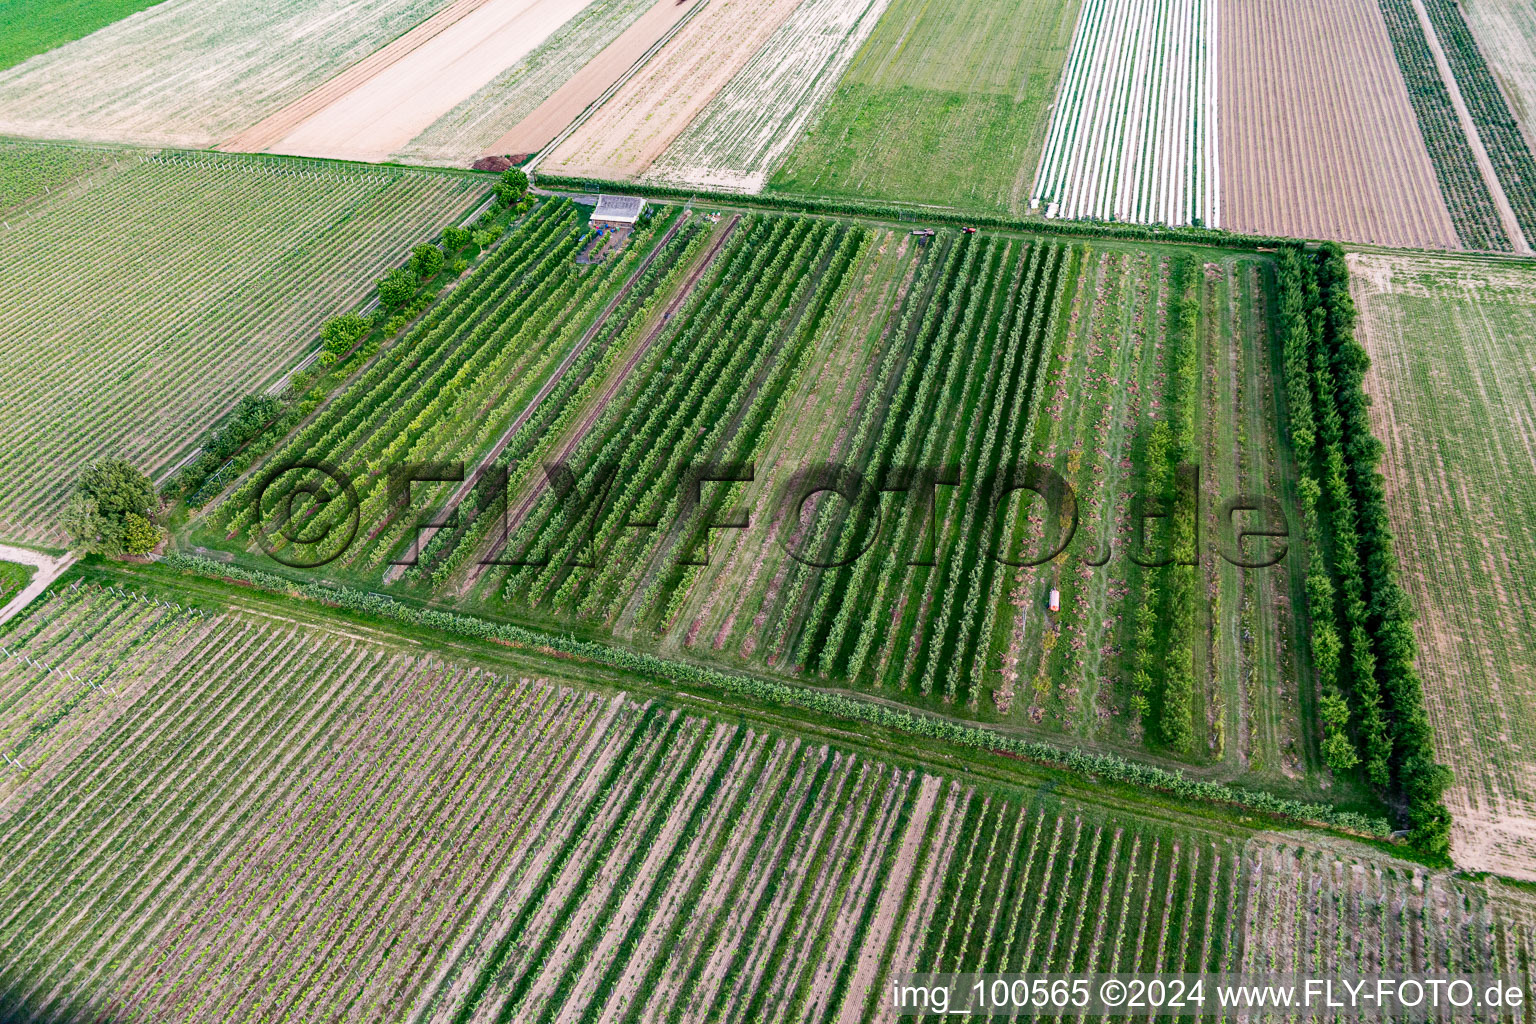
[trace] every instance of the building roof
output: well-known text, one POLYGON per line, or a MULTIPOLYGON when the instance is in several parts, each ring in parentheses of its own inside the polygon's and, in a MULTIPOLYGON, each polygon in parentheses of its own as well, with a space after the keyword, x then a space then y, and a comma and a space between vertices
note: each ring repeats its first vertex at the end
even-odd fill
POLYGON ((624 222, 633 222, 637 220, 645 205, 645 201, 642 197, 604 194, 599 197, 591 219, 596 220, 624 222))

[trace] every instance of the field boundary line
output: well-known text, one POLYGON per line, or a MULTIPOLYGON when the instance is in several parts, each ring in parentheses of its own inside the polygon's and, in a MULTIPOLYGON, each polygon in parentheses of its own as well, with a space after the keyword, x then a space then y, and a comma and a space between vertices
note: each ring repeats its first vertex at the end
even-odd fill
POLYGON ((1533 251, 1522 230, 1463 96, 1460 87, 1422 0, 1412 0, 1414 9, 1439 74, 1445 85, 1463 133, 1469 144, 1479 171, 1499 213, 1502 224, 1518 255, 1531 255, 1533 251))
POLYGON ((663 48, 708 4, 709 0, 701 0, 631 64, 629 68, 580 113, 571 123, 527 162, 524 169, 531 175, 541 161, 573 134, 600 109, 654 56, 663 48))

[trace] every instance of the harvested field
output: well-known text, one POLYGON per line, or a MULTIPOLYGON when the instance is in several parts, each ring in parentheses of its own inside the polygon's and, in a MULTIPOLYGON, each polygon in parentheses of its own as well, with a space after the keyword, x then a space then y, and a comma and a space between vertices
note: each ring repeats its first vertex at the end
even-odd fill
POLYGON ((1354 259, 1354 287, 1362 313, 1361 337, 1371 356, 1372 423, 1387 447, 1383 465, 1404 583, 1415 607, 1420 671, 1439 750, 1457 775, 1446 801, 1455 815, 1454 846, 1457 862, 1473 868, 1536 878, 1536 596, 1531 585, 1536 549, 1536 399, 1536 370, 1527 341, 1536 334, 1536 273, 1513 265, 1460 263, 1362 255, 1354 259))
POLYGON ((1418 247, 1457 248, 1461 241, 1400 73, 1391 40, 1374 0, 1225 0, 1220 6, 1222 196, 1224 225, 1236 231, 1418 247))
POLYGON ((805 0, 644 176, 648 180, 730 191, 759 192, 778 163, 799 138, 804 127, 817 114, 886 7, 888 0, 805 0))
POLYGON ((768 0, 754 4, 745 0, 712 0, 693 18, 572 136, 558 146, 541 168, 553 174, 619 179, 632 178, 643 173, 788 18, 802 0, 768 0))
MULTIPOLYGON (((260 156, 112 155, 105 168, 31 202, 0 236, 0 493, 0 532, 10 539, 53 543, 61 538, 55 519, 79 470, 99 456, 119 453, 155 477, 247 392, 261 389, 315 344, 318 323, 357 304, 377 276, 416 244, 431 238, 478 199, 480 184, 469 178, 396 170, 314 170, 260 156)), ((52 147, 15 147, 0 152, 0 160, 27 162, 52 147)))
POLYGON ((324 106, 267 148, 270 152, 375 162, 386 159, 519 61, 586 6, 591 0, 486 0, 324 106))
MULTIPOLYGON (((543 143, 511 149, 494 149, 500 139, 579 75, 591 75, 586 69, 602 52, 654 10, 664 21, 682 14, 674 0, 593 0, 541 44, 428 127, 393 157, 410 163, 467 164, 493 149, 498 156, 536 151, 543 143)), ((657 20, 651 15, 647 25, 657 20)))
MULTIPOLYGON (((237 603, 204 617, 91 583, 69 588, 4 630, 0 693, 37 692, 57 676, 31 666, 94 667, 108 694, 76 708, 55 730, 75 729, 71 754, 6 772, 0 839, 7 849, 0 954, 0 1014, 9 1020, 95 1019, 419 1021, 887 1021, 890 972, 916 969, 1029 972, 1260 969, 1284 971, 1436 973, 1498 963, 1529 983, 1534 923, 1530 895, 1423 869, 1338 842, 1335 850, 1289 837, 1220 835, 1164 806, 1154 820, 995 782, 981 789, 870 756, 584 688, 577 680, 511 675, 330 618, 301 622, 237 603)), ((0 709, 0 735, 13 736, 18 720, 0 709)))
POLYGON ((563 80, 556 89, 488 146, 485 151, 493 156, 539 153, 572 124, 580 114, 597 101, 701 4, 703 0, 656 0, 637 19, 571 76, 563 80))
POLYGON ((1153 5, 1130 0, 1087 0, 1080 15, 1071 53, 1058 90, 1049 136, 1031 192, 1031 207, 1044 207, 1048 216, 1176 225, 1220 226, 1221 176, 1218 156, 1216 3, 1199 0, 1153 5))
POLYGON ((825 106, 770 181, 769 191, 900 201, 1017 216, 1027 211, 1029 186, 1045 140, 1049 111, 1078 13, 1078 0, 989 0, 961 5, 927 3, 923 0, 892 0, 825 106))
POLYGON ((258 4, 242 0, 169 0, 0 74, 0 133, 32 137, 137 142, 207 148, 264 118, 369 55, 445 6, 449 0, 274 0, 258 4))

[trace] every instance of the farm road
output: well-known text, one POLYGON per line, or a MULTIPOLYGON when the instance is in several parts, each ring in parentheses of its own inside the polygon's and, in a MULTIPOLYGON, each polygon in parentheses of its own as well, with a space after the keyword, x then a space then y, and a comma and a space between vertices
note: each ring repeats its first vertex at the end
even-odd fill
POLYGON ((29 585, 0 610, 0 625, 10 620, 41 594, 61 575, 78 560, 77 555, 51 556, 27 549, 0 544, 0 560, 35 566, 37 571, 29 585))

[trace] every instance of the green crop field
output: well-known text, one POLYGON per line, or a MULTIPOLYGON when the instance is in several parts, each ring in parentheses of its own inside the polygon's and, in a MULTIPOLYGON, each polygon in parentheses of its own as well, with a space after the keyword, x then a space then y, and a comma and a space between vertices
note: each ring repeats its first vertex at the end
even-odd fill
POLYGON ((1198 767, 1208 776, 1375 814, 1381 798, 1407 801, 1417 824, 1443 834, 1436 763, 1370 447, 1340 253, 1185 246, 1003 231, 917 233, 857 219, 658 206, 612 263, 572 263, 583 237, 576 205, 542 199, 466 281, 360 370, 310 417, 240 455, 216 497, 188 509, 178 543, 269 569, 691 664, 847 691, 1037 740, 1198 767))
POLYGON ((274 382, 300 355, 315 346, 319 322, 361 301, 373 277, 466 212, 486 187, 469 178, 390 170, 329 169, 261 158, 74 151, 16 144, 0 148, 0 179, 32 197, 0 231, 0 537, 56 543, 56 517, 80 469, 101 454, 120 453, 158 477, 244 394, 274 382), (48 168, 76 169, 100 164, 75 179, 48 168))
MULTIPOLYGON (((369 542, 348 552, 353 571, 378 574, 386 557, 413 543, 412 516, 397 515, 390 504, 387 467, 399 462, 460 462, 494 456, 499 467, 515 464, 530 470, 579 409, 617 355, 653 316, 658 294, 708 237, 710 225, 702 218, 680 218, 674 209, 631 238, 623 256, 593 266, 574 262, 586 233, 578 205, 561 200, 539 204, 518 224, 468 280, 348 384, 343 392, 284 442, 268 464, 280 468, 321 459, 354 477, 362 504, 360 530, 369 542), (549 394, 538 394, 547 378, 559 382, 549 394)), ((274 499, 302 483, 301 479, 271 481, 254 470, 213 504, 210 517, 220 533, 247 533, 268 518, 274 499), (268 508, 257 505, 269 489, 268 508)), ((495 517, 466 515, 464 529, 448 531, 429 550, 470 552, 495 517)), ((290 560, 308 561, 326 553, 303 541, 322 532, 324 513, 290 544, 273 543, 290 560)), ((491 471, 471 500, 490 490, 491 471)))
POLYGON ((155 4, 160 0, 9 0, 0 10, 0 70, 19 63, 28 58, 89 34, 104 26, 155 4))
MULTIPOLYGON (((1324 782, 1310 664, 1304 545, 1293 541, 1265 568, 1241 568, 1219 555, 1222 503, 1246 496, 1285 515, 1267 526, 1300 531, 1277 365, 1275 260, 1262 254, 941 231, 926 247, 906 233, 860 222, 759 215, 720 220, 663 207, 615 265, 571 265, 579 225, 569 204, 541 202, 473 276, 275 450, 188 522, 190 544, 231 550, 254 566, 323 564, 314 575, 681 657, 847 687, 1036 735, 1200 763, 1308 793, 1324 782), (1049 467, 1075 490, 1077 528, 1070 537, 1017 489, 1000 506, 988 488, 1033 464, 1049 467), (362 511, 351 526, 347 502, 295 512, 285 498, 305 475, 284 468, 317 463, 337 465, 351 478, 362 511), (878 519, 822 494, 795 511, 782 503, 793 474, 823 462, 842 465, 861 479, 844 488, 878 519), (387 467, 399 461, 465 464, 452 483, 416 483, 408 512, 391 503, 387 467), (696 509, 682 467, 702 463, 752 465, 752 481, 698 484, 696 509), (953 468, 945 484, 900 482, 900 467, 953 468), (456 494, 453 522, 418 533, 456 494), (703 522, 735 519, 746 508, 749 529, 705 529, 703 522), (541 467, 560 459, 572 470, 564 489, 541 467), (337 536, 357 538, 332 560, 337 536)), ((1248 541, 1241 558, 1266 562, 1262 541, 1248 541)))
POLYGON ((1536 267, 1527 0, 676 0, 0 0, 0 1024, 721 1024, 917 1024, 978 1019, 1310 1022, 1367 1018, 1531 1024, 1536 974, 1536 267))
POLYGON ((1384 468, 1403 575, 1415 608, 1426 694, 1441 748, 1456 769, 1457 783, 1448 795, 1458 822, 1458 852, 1474 863, 1497 870, 1529 865, 1536 854, 1530 822, 1536 811, 1536 598, 1529 583, 1536 552, 1536 485, 1530 471, 1536 452, 1536 370, 1528 341, 1536 334, 1536 275, 1526 267, 1373 256, 1358 261, 1356 283, 1371 358, 1372 418, 1386 446, 1384 468))
POLYGON ((112 152, 64 147, 48 147, 14 141, 0 141, 0 209, 7 217, 17 215, 17 208, 70 186, 76 179, 94 169, 105 169, 127 157, 112 152))
POLYGON ((35 567, 8 562, 0 562, 0 607, 8 602, 27 586, 35 572, 35 567))
POLYGON ((586 685, 574 664, 556 674, 502 648, 441 649, 299 604, 199 583, 194 608, 103 573, 68 584, 0 632, 0 699, 6 707, 0 841, 5 847, 0 1013, 8 1019, 460 1021, 882 1020, 890 975, 919 966, 1035 972, 1106 970, 1442 971, 1503 967, 1528 980, 1536 909, 1527 894, 1382 858, 1364 860, 1303 839, 1263 836, 1167 810, 1144 819, 1131 807, 898 764, 869 753, 586 685))
POLYGON ((1028 0, 1022 3, 984 2, 957 7, 916 0, 892 0, 822 111, 769 182, 769 191, 898 200, 924 205, 1017 215, 1024 212, 1046 133, 1049 110, 1070 44, 1079 4, 1074 0, 1028 0))

